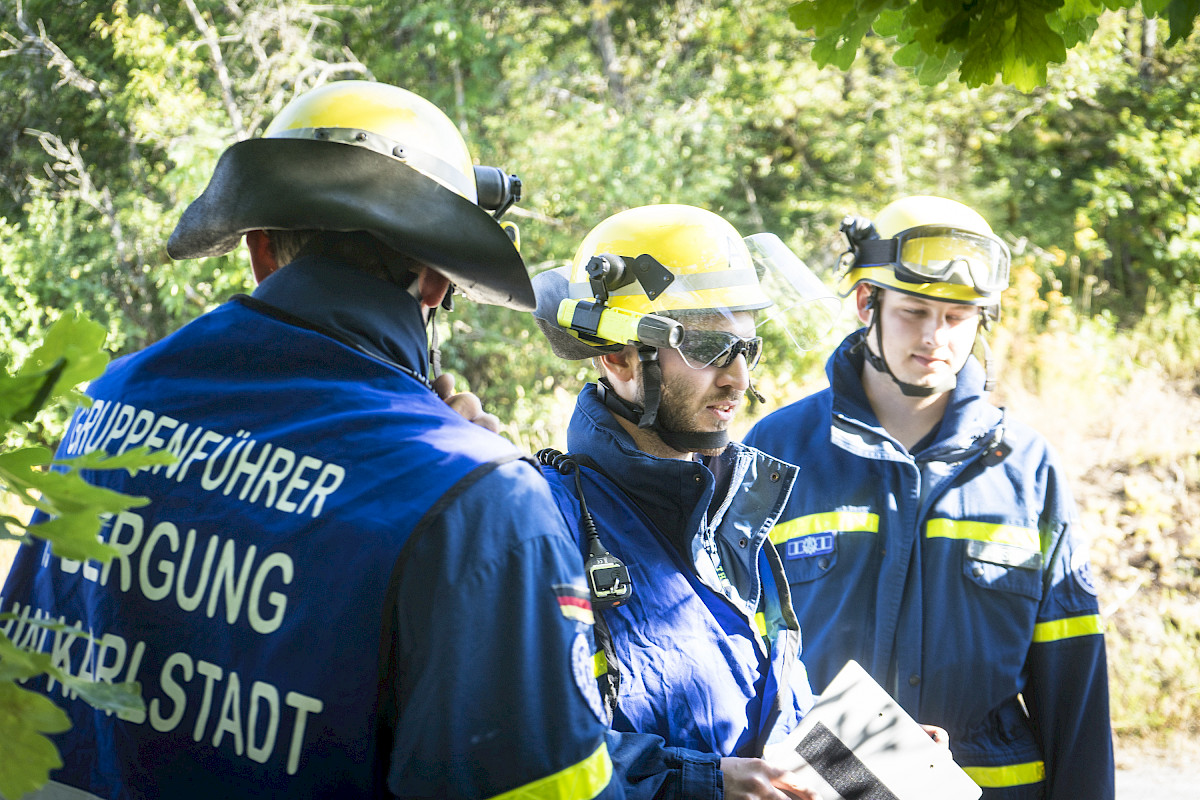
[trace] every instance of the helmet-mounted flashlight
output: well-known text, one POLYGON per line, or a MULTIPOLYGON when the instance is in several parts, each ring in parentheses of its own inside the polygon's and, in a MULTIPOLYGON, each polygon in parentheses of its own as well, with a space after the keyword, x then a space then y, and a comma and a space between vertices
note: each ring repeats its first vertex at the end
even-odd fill
POLYGON ((676 348, 683 340, 683 326, 677 321, 657 315, 640 313, 608 306, 603 303, 585 300, 563 299, 558 308, 557 321, 560 326, 572 331, 581 339, 592 344, 624 343, 640 343, 656 348, 667 347, 676 348))

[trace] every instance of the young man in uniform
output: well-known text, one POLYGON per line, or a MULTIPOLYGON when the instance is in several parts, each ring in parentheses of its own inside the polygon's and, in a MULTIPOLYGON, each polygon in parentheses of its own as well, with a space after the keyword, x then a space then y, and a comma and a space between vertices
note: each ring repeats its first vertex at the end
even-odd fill
POLYGON ((67 561, 43 547, 22 549, 4 588, 1 608, 18 616, 8 633, 23 648, 53 653, 56 665, 76 675, 141 683, 146 711, 119 717, 95 711, 51 681, 39 686, 69 712, 73 728, 55 738, 64 762, 42 796, 79 798, 438 797, 619 797, 592 671, 592 627, 574 613, 583 584, 579 554, 543 479, 508 442, 461 418, 430 389, 428 327, 454 287, 476 300, 529 311, 535 301, 522 260, 490 210, 503 211, 505 191, 481 208, 475 168, 457 127, 435 106, 408 91, 379 83, 349 81, 328 84, 294 98, 260 137, 235 144, 224 153, 205 192, 186 210, 167 246, 175 259, 221 255, 245 238, 258 286, 140 352, 117 361, 89 389, 93 404, 75 414, 59 452, 62 457, 147 446, 176 454, 176 464, 128 472, 82 470, 89 483, 149 498, 149 504, 109 519, 102 535, 119 553, 108 566, 67 561), (34 625, 34 620, 63 623, 92 636, 34 625))
POLYGON ((758 280, 752 251, 732 226, 718 215, 692 206, 660 205, 626 210, 602 222, 583 240, 569 269, 540 273, 534 281, 539 306, 534 315, 557 355, 570 359, 592 358, 602 376, 582 389, 568 431, 569 454, 539 453, 564 514, 575 521, 589 579, 598 640, 597 669, 606 707, 615 730, 655 734, 692 761, 682 795, 697 798, 776 798, 813 796, 790 775, 759 759, 764 745, 789 732, 813 703, 799 654, 800 640, 780 560, 767 535, 788 496, 796 468, 729 440, 727 429, 739 409, 762 350, 755 314, 773 304, 758 280))
POLYGON ((957 201, 916 195, 889 204, 871 221, 850 217, 842 226, 850 242, 842 291, 852 294, 862 327, 846 338, 827 363, 830 388, 773 413, 755 426, 745 441, 803 468, 772 539, 780 548, 805 641, 804 659, 816 690, 821 691, 848 660, 857 660, 917 719, 944 727, 957 762, 983 787, 985 800, 1113 798, 1113 771, 1104 639, 1084 535, 1064 476, 1044 438, 987 401, 991 374, 971 354, 982 329, 998 317, 1001 291, 1008 286, 1009 252, 980 215, 957 201))

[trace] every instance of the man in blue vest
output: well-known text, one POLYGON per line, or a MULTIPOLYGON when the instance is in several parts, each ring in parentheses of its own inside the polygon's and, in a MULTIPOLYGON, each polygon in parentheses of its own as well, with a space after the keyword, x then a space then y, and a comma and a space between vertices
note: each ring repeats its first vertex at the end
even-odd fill
POLYGON ((70 713, 72 729, 56 738, 64 762, 44 796, 80 798, 619 797, 593 666, 593 640, 578 552, 542 477, 507 441, 463 419, 434 393, 428 383, 430 318, 454 287, 472 299, 529 310, 534 298, 522 260, 497 220, 517 188, 507 175, 483 168, 481 183, 456 126, 435 106, 404 89, 350 80, 313 89, 289 103, 260 138, 236 143, 224 153, 205 192, 185 211, 167 246, 175 259, 223 255, 245 238, 258 286, 140 352, 118 360, 89 389, 93 404, 75 414, 59 451, 61 457, 146 446, 175 453, 176 463, 138 471, 83 471, 88 482, 148 498, 149 504, 108 519, 102 536, 119 552, 110 565, 71 562, 43 548, 22 548, 4 589, 0 609, 17 615, 8 630, 19 646, 52 654, 56 666, 82 678, 141 682, 146 711, 119 717, 95 711, 51 679, 39 686, 70 713), (56 631, 33 621, 63 623, 56 631))
POLYGON ((763 746, 788 733, 813 704, 800 654, 800 632, 790 606, 781 560, 767 536, 791 489, 796 467, 729 440, 727 429, 737 413, 762 350, 755 315, 773 304, 755 272, 762 264, 732 226, 716 214, 688 205, 657 205, 626 210, 602 222, 582 241, 570 268, 541 273, 534 281, 539 306, 534 316, 557 355, 570 359, 592 358, 602 376, 582 389, 568 431, 569 454, 539 453, 564 514, 575 521, 589 579, 598 640, 597 671, 608 714, 615 730, 654 734, 697 759, 684 795, 695 798, 812 797, 796 777, 762 761, 763 746))
POLYGON ((850 217, 842 227, 850 242, 842 288, 853 295, 862 328, 848 336, 827 363, 830 388, 775 412, 756 425, 745 441, 804 468, 772 537, 782 551, 794 606, 805 634, 805 661, 815 689, 822 691, 847 660, 856 659, 915 717, 947 729, 954 758, 983 789, 984 800, 1113 798, 1114 784, 1104 637, 1083 533, 1064 475, 1044 438, 987 401, 991 372, 980 329, 996 318, 1009 273, 1009 250, 977 212, 953 200, 915 195, 882 208, 873 221, 850 217), (983 345, 985 368, 970 355, 977 341, 983 345))

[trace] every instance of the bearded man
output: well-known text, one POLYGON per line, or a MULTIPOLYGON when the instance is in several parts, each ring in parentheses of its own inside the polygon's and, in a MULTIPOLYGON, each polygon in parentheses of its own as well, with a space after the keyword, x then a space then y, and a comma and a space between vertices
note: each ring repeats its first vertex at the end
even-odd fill
MULTIPOLYGON (((683 762, 681 796, 700 798, 761 798, 814 797, 796 776, 762 761, 763 747, 790 732, 813 704, 781 562, 768 533, 785 505, 797 468, 730 439, 727 431, 741 405, 763 348, 755 320, 778 296, 763 290, 758 275, 764 261, 725 219, 703 209, 677 204, 628 209, 602 222, 582 242, 570 267, 535 276, 536 320, 559 357, 591 360, 602 374, 580 392, 568 433, 569 456, 548 450, 539 453, 557 501, 576 528, 590 586, 590 600, 599 650, 595 657, 598 698, 615 731, 659 735, 683 762)), ((628 796, 657 796, 656 778, 625 788, 628 796)), ((619 774, 630 775, 628 753, 617 750, 613 760, 619 774)))

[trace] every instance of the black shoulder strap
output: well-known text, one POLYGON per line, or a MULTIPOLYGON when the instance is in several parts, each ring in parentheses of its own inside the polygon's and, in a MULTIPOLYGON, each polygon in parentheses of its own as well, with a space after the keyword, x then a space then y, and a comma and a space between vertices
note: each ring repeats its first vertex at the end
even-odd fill
POLYGON ((615 651, 612 644, 612 640, 605 616, 605 612, 599 609, 594 609, 594 633, 596 645, 605 658, 605 671, 596 675, 598 687, 610 724, 614 718, 617 705, 620 685, 620 669, 615 657, 615 651))

